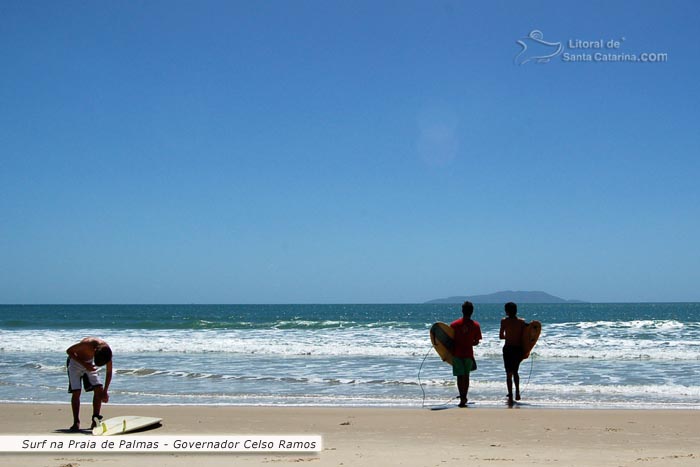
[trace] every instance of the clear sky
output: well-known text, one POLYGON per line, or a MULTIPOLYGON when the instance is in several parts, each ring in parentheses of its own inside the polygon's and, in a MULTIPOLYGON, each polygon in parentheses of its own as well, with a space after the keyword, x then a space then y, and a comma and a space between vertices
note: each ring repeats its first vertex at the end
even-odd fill
POLYGON ((446 296, 488 293, 500 290, 542 290, 565 298, 595 301, 700 301, 700 99, 699 2, 586 2, 348 1, 176 1, 91 2, 3 0, 0 9, 0 303, 323 303, 418 302, 446 296), (564 54, 667 54, 665 62, 565 61, 564 54), (541 31, 541 41, 563 44, 558 56, 519 64, 520 40, 531 46, 524 53, 542 54, 549 46, 529 40, 533 30, 541 31), (569 41, 603 41, 604 49, 571 49, 569 41), (617 49, 606 48, 610 40, 621 42, 617 49))

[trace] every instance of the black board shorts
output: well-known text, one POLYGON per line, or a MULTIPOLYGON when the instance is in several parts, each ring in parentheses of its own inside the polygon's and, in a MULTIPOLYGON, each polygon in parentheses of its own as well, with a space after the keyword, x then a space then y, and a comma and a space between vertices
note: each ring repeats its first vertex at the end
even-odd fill
POLYGON ((506 372, 517 372, 520 364, 523 359, 523 348, 519 346, 515 346, 505 345, 503 348, 503 357, 504 365, 506 372))

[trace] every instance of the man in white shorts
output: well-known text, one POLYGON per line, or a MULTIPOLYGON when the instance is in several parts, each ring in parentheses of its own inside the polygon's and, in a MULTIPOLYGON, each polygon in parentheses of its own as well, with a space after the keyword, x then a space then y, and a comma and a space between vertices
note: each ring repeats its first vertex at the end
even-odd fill
POLYGON ((68 359, 67 363, 69 382, 69 391, 72 395, 71 402, 73 417, 73 424, 70 428, 71 431, 79 431, 80 427, 79 413, 80 409, 81 383, 87 392, 94 391, 93 400, 93 412, 91 429, 95 427, 103 417, 100 415, 101 405, 109 401, 108 389, 112 378, 112 350, 106 342, 96 337, 87 337, 67 349, 68 359), (106 366, 106 374, 104 386, 100 380, 97 371, 98 367, 106 366))

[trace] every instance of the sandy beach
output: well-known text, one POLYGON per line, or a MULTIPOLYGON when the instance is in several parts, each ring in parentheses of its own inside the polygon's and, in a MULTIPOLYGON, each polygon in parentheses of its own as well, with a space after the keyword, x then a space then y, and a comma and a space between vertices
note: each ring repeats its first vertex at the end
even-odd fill
MULTIPOLYGON (((112 406, 103 410, 106 417, 128 414, 163 417, 163 426, 137 436, 178 435, 316 434, 323 436, 323 450, 317 454, 200 454, 196 453, 128 454, 2 453, 0 459, 5 466, 42 466, 61 467, 125 465, 129 462, 156 462, 162 466, 209 465, 275 465, 305 462, 322 466, 402 465, 419 466, 481 465, 486 466, 538 465, 595 466, 696 466, 700 460, 700 414, 695 411, 633 410, 554 410, 525 406, 513 409, 479 408, 440 410, 410 409, 174 406, 112 406)), ((0 435, 55 435, 71 423, 69 405, 6 404, 2 406, 3 419, 0 435)), ((83 404, 84 420, 89 412, 89 406, 83 404)))

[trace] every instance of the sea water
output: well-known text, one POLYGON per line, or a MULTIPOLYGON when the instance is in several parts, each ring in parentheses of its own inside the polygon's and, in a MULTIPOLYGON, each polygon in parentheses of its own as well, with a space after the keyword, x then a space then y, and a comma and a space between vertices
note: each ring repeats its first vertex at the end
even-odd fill
MULTIPOLYGON (((450 366, 441 361, 430 345, 429 328, 436 321, 450 322, 461 316, 460 305, 429 304, 397 305, 190 305, 68 306, 62 305, 0 306, 0 402, 68 402, 65 349, 87 335, 104 338, 114 350, 114 375, 110 391, 110 404, 158 404, 427 407, 452 402, 457 393, 450 366)), ((520 367, 522 401, 536 407, 653 408, 700 409, 700 303, 657 304, 520 304, 519 316, 542 321, 542 335, 531 356, 520 367)), ((501 406, 507 391, 498 334, 503 305, 477 305, 473 318, 481 323, 483 340, 475 349, 478 370, 472 373, 469 398, 479 406, 501 406)))

